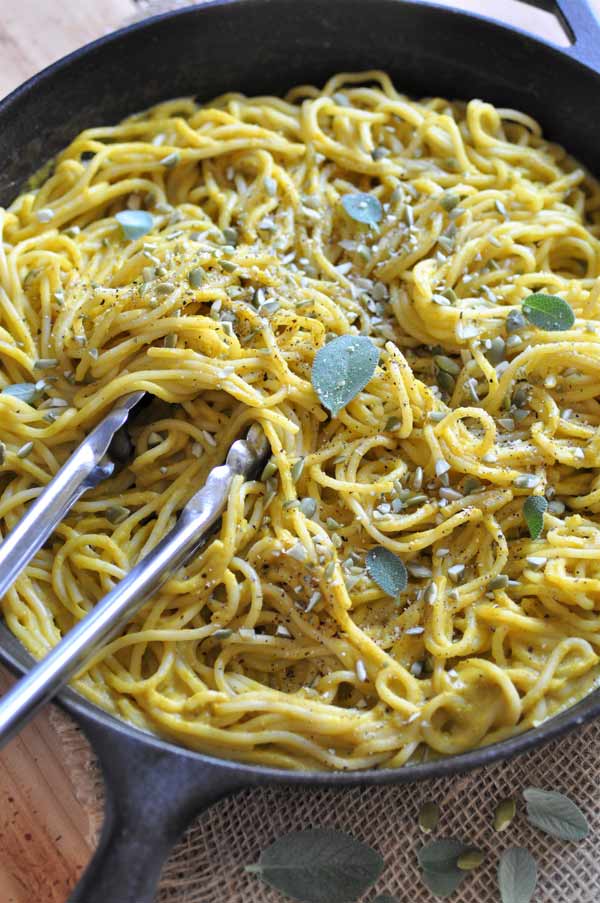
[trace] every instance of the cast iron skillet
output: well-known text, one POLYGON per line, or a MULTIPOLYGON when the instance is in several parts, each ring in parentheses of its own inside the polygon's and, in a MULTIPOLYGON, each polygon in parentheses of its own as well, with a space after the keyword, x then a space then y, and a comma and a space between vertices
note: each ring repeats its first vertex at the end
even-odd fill
MULTIPOLYGON (((380 68, 390 71, 401 90, 413 94, 470 98, 475 96, 531 113, 542 122, 548 136, 566 146, 592 169, 597 169, 597 149, 600 145, 600 28, 585 0, 530 0, 537 6, 557 13, 573 44, 561 49, 477 16, 405 0, 217 0, 208 4, 157 17, 90 44, 31 79, 0 104, 0 203, 13 199, 22 181, 85 127, 112 122, 161 100, 188 93, 205 100, 227 90, 276 93, 301 82, 321 83, 336 71, 380 68)), ((244 787, 274 783, 344 787, 357 784, 399 783, 452 774, 512 756, 546 742, 600 714, 600 690, 537 729, 501 743, 458 756, 403 769, 349 773, 295 773, 228 762, 177 747, 111 717, 70 690, 61 694, 60 702, 82 727, 100 759, 106 784, 106 817, 98 850, 71 898, 72 903, 152 903, 163 859, 192 817, 215 801, 244 787)), ((0 659, 19 673, 27 669, 32 660, 4 625, 0 625, 0 659)))

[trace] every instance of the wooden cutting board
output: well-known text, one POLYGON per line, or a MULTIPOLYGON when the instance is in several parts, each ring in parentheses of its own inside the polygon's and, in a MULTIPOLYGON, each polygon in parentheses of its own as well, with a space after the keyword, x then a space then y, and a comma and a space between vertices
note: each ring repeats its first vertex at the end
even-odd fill
MULTIPOLYGON (((0 903, 62 903, 91 855, 89 816, 75 795, 75 778, 65 768, 61 741, 45 709, 0 756, 0 903)), ((0 97, 6 94, 35 72, 83 44, 120 26, 142 10, 153 11, 153 3, 139 4, 131 0, 63 0, 59 4, 37 0, 14 0, 3 4, 0 22, 0 97)), ((436 0, 442 4, 498 16, 501 8, 503 19, 559 43, 565 43, 564 35, 553 16, 509 0, 458 0, 436 0)), ((11 680, 0 668, 0 694, 6 690, 11 680)), ((164 9, 174 4, 167 1, 159 4, 164 9)), ((600 12, 600 0, 594 1, 600 12)))

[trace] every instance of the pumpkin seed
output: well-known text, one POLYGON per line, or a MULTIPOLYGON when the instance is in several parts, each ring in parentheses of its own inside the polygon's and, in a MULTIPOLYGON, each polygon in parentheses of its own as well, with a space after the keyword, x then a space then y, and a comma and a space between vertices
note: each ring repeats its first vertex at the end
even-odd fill
POLYGON ((397 429, 402 425, 402 421, 397 417, 391 416, 387 421, 384 428, 384 431, 393 431, 397 429))
POLYGON ((466 871, 470 871, 479 867, 485 859, 485 854, 483 851, 476 849, 472 849, 459 856, 456 863, 459 869, 466 871))
POLYGON ((335 570, 335 561, 331 560, 328 564, 324 570, 323 575, 325 580, 331 580, 334 574, 335 570))
POLYGON ((499 832, 506 830, 514 818, 516 813, 516 800, 509 798, 507 798, 500 801, 495 809, 493 825, 495 830, 499 832))
POLYGON ((220 628, 215 631, 212 636, 216 639, 226 639, 230 637, 233 633, 232 629, 226 628, 220 628))
POLYGON ((439 200, 440 206, 449 213, 451 211, 460 204, 460 196, 448 191, 444 192, 439 200))
POLYGON ((271 458, 267 463, 262 471, 260 479, 264 482, 268 480, 272 477, 278 472, 278 468, 276 462, 271 458))
POLYGON ((520 489, 527 488, 534 488, 538 485, 539 481, 539 477, 537 475, 529 474, 521 474, 516 477, 513 481, 513 486, 520 489))
POLYGON ((455 380, 447 371, 442 370, 438 370, 436 377, 436 381, 439 388, 448 395, 452 394, 456 385, 455 380))
POLYGON ((506 344, 503 338, 499 336, 495 336, 491 341, 490 347, 486 350, 485 355, 491 364, 498 364, 504 360, 505 360, 506 344))
POLYGON ((301 500, 300 504, 300 508, 303 514, 308 518, 313 518, 317 510, 317 502, 314 498, 310 497, 306 497, 301 500))
POLYGON ((50 369, 55 369, 58 365, 58 360, 55 358, 43 358, 35 361, 33 365, 35 369, 45 370, 50 369))
POLYGON ((509 334, 520 331, 526 327, 527 323, 525 318, 520 310, 514 309, 509 312, 506 318, 506 330, 509 334))
POLYGON ((435 363, 439 369, 454 376, 458 375, 461 371, 461 367, 457 362, 445 355, 435 355, 434 358, 435 363))
POLYGON ((145 211, 139 210, 125 210, 115 215, 115 218, 121 227, 123 237, 128 240, 135 240, 141 238, 153 229, 154 222, 153 217, 145 211))
POLYGON ((106 509, 105 516, 112 524, 116 525, 121 523, 127 519, 130 514, 130 510, 123 506, 117 504, 106 509))
POLYGON ((172 168, 177 165, 180 161, 180 154, 175 151, 168 154, 158 162, 167 168, 172 168))
POLYGON ((305 458, 302 457, 297 460, 291 469, 291 477, 294 482, 298 482, 302 475, 304 469, 305 463, 305 458))
POLYGON ((437 599, 438 595, 438 586, 434 583, 430 583, 426 588, 423 597, 425 604, 434 604, 437 599))
POLYGON ((239 239, 239 235, 237 229, 230 227, 225 227, 222 231, 225 242, 229 245, 233 246, 234 249, 237 244, 239 239))
POLYGON ((16 383, 3 388, 0 394, 11 396, 30 405, 39 398, 41 390, 38 386, 38 384, 28 383, 16 383))
POLYGON ((422 805, 419 811, 418 820, 419 826, 423 832, 428 833, 434 831, 438 824, 440 816, 440 808, 436 803, 429 801, 422 805))
POLYGON ((458 563, 449 567, 447 573, 449 578, 456 584, 461 580, 464 575, 465 571, 465 565, 458 563))
POLYGON ((191 270, 188 275, 188 281, 191 288, 197 289, 202 285, 205 280, 205 272, 200 266, 191 270))

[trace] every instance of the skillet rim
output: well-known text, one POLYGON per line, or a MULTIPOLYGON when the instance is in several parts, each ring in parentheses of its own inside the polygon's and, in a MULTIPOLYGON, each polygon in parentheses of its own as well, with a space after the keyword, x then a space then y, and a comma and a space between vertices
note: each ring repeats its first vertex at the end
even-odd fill
MULTIPOLYGON (((507 760, 555 740, 600 716, 600 689, 592 690, 574 705, 560 712, 538 726, 499 742, 421 764, 387 768, 350 771, 294 771, 247 763, 234 759, 225 759, 178 745, 173 741, 145 731, 107 712, 70 688, 66 688, 54 700, 73 717, 86 733, 97 735, 98 729, 109 738, 115 733, 121 738, 133 740, 149 750, 189 760, 210 770, 219 770, 233 775, 253 776, 255 783, 299 785, 348 786, 410 782, 445 777, 507 760)), ((0 100, 0 123, 4 114, 23 97, 35 91, 38 87, 80 60, 134 33, 149 31, 164 21, 197 16, 220 7, 276 7, 280 0, 206 0, 201 4, 163 12, 124 26, 75 49, 33 75, 0 100)), ((475 20, 482 26, 509 39, 518 37, 585 69, 589 77, 600 77, 591 64, 577 56, 576 44, 564 46, 544 40, 520 27, 513 26, 480 13, 453 9, 428 0, 402 0, 402 5, 416 10, 423 9, 454 22, 475 20)), ((34 659, 1 619, 0 621, 0 662, 22 675, 34 659), (28 660, 27 666, 21 660, 22 656, 28 660)), ((570 27, 559 7, 556 15, 568 34, 570 27)), ((377 0, 386 5, 399 5, 400 0, 377 0)), ((531 5, 548 9, 537 0, 524 0, 531 5)), ((332 6, 343 5, 344 0, 327 0, 332 6)), ((92 747, 98 741, 91 736, 92 747)))

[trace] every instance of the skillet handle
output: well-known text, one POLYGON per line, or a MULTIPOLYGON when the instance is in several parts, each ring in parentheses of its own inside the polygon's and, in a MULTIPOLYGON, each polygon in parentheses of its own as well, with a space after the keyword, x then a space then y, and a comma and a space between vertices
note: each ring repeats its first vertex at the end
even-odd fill
POLYGON ((174 843, 195 815, 221 798, 242 788, 245 784, 236 774, 235 766, 203 764, 189 754, 171 751, 150 739, 137 739, 125 730, 101 728, 84 718, 83 728, 99 757, 105 782, 106 796, 104 824, 98 847, 91 861, 67 903, 154 903, 162 867, 174 843))
MULTIPOLYGON (((571 46, 560 49, 577 61, 586 65, 600 73, 600 21, 590 4, 590 0, 523 0, 529 5, 539 8, 556 15, 571 41, 571 46)), ((501 20, 501 14, 494 12, 494 16, 501 20)))
POLYGON ((593 68, 596 72, 600 72, 600 21, 590 5, 589 0, 554 0, 555 6, 558 10, 559 17, 573 41, 568 51, 573 58, 593 68))

